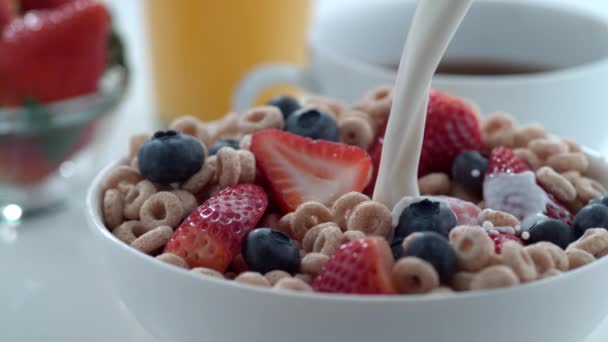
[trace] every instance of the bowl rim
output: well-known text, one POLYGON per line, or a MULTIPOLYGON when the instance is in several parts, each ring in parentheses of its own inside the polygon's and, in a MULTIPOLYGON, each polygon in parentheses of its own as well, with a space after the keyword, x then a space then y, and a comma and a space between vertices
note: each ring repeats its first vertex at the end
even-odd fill
MULTIPOLYGON (((313 292, 283 291, 234 282, 203 275, 195 274, 179 267, 168 264, 133 248, 116 238, 103 223, 100 216, 96 212, 95 204, 100 205, 101 185, 103 179, 110 170, 125 159, 113 161, 101 169, 88 188, 86 196, 86 213, 90 228, 102 239, 143 262, 150 262, 151 267, 159 267, 179 277, 185 277, 191 279, 188 281, 202 281, 221 286, 227 286, 235 290, 246 291, 262 295, 275 296, 293 299, 300 299, 330 301, 334 303, 367 304, 373 304, 377 305, 390 303, 407 304, 431 302, 440 300, 447 301, 480 300, 490 297, 505 295, 517 296, 526 291, 549 285, 561 280, 577 277, 580 273, 592 271, 608 263, 608 257, 603 257, 588 265, 562 273, 558 276, 541 279, 511 287, 494 289, 458 292, 451 292, 443 294, 379 295, 333 294, 313 292)), ((601 157, 607 167, 606 159, 601 157)), ((584 149, 594 153, 591 149, 584 149)))
POLYGON ((39 105, 35 103, 32 109, 22 107, 14 107, 0 108, 0 136, 14 134, 35 134, 45 130, 72 126, 87 122, 92 119, 106 115, 116 107, 125 95, 128 84, 128 70, 121 66, 114 66, 106 71, 99 83, 99 88, 96 92, 85 94, 70 98, 39 105), (38 114, 44 117, 43 121, 38 123, 32 116, 38 114), (37 128, 32 122, 39 124, 37 128))

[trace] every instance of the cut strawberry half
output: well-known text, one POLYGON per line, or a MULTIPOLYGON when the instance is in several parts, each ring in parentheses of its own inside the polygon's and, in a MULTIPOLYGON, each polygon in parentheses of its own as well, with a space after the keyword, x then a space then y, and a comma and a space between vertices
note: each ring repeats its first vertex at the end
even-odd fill
POLYGON ((172 253, 184 258, 190 267, 205 267, 214 269, 221 272, 225 271, 232 261, 240 252, 243 239, 254 228, 263 215, 267 208, 268 202, 265 192, 261 187, 250 184, 243 184, 227 188, 219 192, 192 212, 175 231, 172 237, 165 247, 164 252, 172 253))
POLYGON ((503 147, 497 147, 491 153, 489 162, 484 181, 484 198, 486 206, 492 209, 504 211, 512 214, 521 220, 529 216, 541 213, 551 218, 559 219, 571 226, 573 217, 571 212, 551 194, 537 184, 535 176, 523 159, 514 154, 510 149, 503 147))
POLYGON ((360 192, 368 184, 372 168, 372 163, 368 154, 358 147, 321 140, 314 140, 274 129, 258 131, 253 134, 250 149, 255 156, 258 168, 265 177, 275 200, 283 212, 292 212, 301 204, 308 201, 317 201, 329 205, 336 199, 347 192, 356 191, 360 192))
POLYGON ((391 280, 392 267, 394 262, 389 245, 382 237, 370 237, 357 240, 341 246, 322 267, 313 284, 313 289, 318 292, 356 294, 391 294, 395 293, 391 280))

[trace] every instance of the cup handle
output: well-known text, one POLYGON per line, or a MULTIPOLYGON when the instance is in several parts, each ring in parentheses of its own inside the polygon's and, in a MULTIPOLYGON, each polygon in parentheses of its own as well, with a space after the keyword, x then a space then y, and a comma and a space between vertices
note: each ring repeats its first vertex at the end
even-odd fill
POLYGON ((298 86, 310 91, 316 91, 316 87, 308 70, 293 65, 285 64, 268 64, 259 66, 247 74, 239 83, 233 95, 232 102, 232 106, 234 110, 240 113, 255 105, 256 99, 260 92, 273 85, 282 84, 289 84, 298 86))

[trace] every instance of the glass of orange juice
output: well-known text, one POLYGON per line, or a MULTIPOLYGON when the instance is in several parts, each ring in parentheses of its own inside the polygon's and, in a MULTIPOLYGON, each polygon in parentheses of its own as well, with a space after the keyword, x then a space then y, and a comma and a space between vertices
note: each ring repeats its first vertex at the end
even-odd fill
POLYGON ((166 122, 180 115, 194 115, 206 121, 216 119, 226 114, 230 109, 230 97, 239 80, 258 64, 280 62, 300 65, 304 63, 306 55, 306 37, 312 0, 148 0, 145 2, 153 72, 156 104, 161 117, 166 122))

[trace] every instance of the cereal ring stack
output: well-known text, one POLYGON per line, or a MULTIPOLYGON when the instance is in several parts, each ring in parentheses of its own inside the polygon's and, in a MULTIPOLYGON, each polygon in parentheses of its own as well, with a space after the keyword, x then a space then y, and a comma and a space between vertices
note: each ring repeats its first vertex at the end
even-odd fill
POLYGON ((373 200, 374 183, 381 157, 383 137, 392 101, 392 87, 382 86, 369 92, 353 105, 321 97, 294 98, 282 95, 243 113, 229 113, 221 120, 207 123, 189 116, 174 120, 167 131, 135 134, 130 140, 129 155, 108 173, 103 181, 102 209, 104 224, 118 240, 158 260, 196 274, 279 291, 406 295, 413 294, 448 295, 457 292, 509 287, 553 277, 588 264, 608 254, 608 190, 590 172, 592 162, 574 140, 550 135, 541 124, 518 125, 508 113, 495 113, 482 117, 474 104, 445 93, 431 90, 417 184, 422 195, 404 198, 392 208, 373 200))

